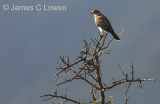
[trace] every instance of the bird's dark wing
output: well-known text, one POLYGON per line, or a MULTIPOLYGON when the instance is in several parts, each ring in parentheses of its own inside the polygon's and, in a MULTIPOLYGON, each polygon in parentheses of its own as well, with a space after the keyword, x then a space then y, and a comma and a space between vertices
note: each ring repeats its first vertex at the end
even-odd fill
POLYGON ((114 31, 111 24, 107 18, 107 17, 104 16, 103 19, 104 17, 104 25, 101 26, 101 28, 107 31, 112 33, 114 31))
POLYGON ((96 19, 96 24, 97 26, 102 28, 104 30, 109 32, 113 31, 113 29, 108 19, 107 20, 107 16, 106 18, 103 14, 103 16, 97 16, 96 19))
POLYGON ((97 16, 96 19, 96 24, 97 26, 102 28, 104 30, 111 33, 113 37, 117 40, 121 40, 120 39, 116 34, 113 29, 112 26, 106 16, 102 15, 103 16, 97 16))

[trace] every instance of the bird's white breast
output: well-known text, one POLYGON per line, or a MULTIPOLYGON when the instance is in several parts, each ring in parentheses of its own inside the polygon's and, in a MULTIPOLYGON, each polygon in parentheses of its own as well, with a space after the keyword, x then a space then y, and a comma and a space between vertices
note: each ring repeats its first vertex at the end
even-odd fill
MULTIPOLYGON (((99 29, 101 33, 105 32, 105 30, 104 30, 100 27, 97 28, 99 29)), ((97 26, 96 22, 97 18, 96 20, 97 16, 98 15, 94 14, 95 23, 97 26)))
POLYGON ((100 27, 97 28, 99 29, 102 34, 103 30, 101 27, 100 27))

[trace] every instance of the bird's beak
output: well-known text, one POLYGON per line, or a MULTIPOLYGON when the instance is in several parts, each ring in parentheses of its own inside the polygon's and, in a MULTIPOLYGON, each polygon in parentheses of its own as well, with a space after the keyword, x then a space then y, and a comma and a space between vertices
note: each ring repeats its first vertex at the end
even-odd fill
POLYGON ((94 14, 92 10, 91 14, 94 14))

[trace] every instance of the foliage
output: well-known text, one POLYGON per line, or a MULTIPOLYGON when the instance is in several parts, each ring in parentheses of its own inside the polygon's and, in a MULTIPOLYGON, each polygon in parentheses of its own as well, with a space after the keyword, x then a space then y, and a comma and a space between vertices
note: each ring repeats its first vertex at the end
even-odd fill
POLYGON ((110 103, 113 104, 114 104, 113 101, 114 101, 113 96, 109 96, 110 98, 110 103))
POLYGON ((102 102, 100 101, 94 101, 93 104, 100 104, 102 102))

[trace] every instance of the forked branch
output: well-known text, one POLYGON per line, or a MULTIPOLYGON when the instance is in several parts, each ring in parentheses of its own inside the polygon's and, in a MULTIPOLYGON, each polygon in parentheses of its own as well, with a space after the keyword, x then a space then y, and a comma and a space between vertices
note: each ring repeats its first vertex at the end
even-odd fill
MULTIPOLYGON (((56 75, 57 83, 57 85, 58 87, 63 85, 64 84, 73 82, 75 80, 81 80, 91 87, 91 89, 90 94, 92 99, 89 101, 75 100, 65 95, 67 94, 62 95, 58 95, 57 93, 57 89, 53 94, 48 94, 41 96, 43 99, 43 101, 47 101, 51 99, 54 99, 56 102, 59 98, 58 104, 64 104, 68 102, 76 104, 90 104, 98 100, 99 102, 100 100, 101 104, 106 104, 105 97, 105 93, 113 88, 122 84, 126 83, 125 90, 125 104, 128 102, 129 98, 127 94, 132 83, 139 83, 139 87, 140 87, 142 91, 142 82, 147 81, 155 81, 154 79, 146 78, 135 78, 135 74, 133 62, 132 61, 131 68, 131 72, 129 73, 125 73, 122 69, 120 65, 119 66, 120 71, 121 71, 124 76, 124 78, 116 81, 115 82, 113 77, 113 81, 111 85, 109 85, 103 81, 103 76, 101 72, 101 56, 106 54, 110 54, 110 52, 114 49, 109 49, 109 47, 111 43, 114 39, 112 38, 108 41, 106 41, 107 34, 103 36, 100 35, 98 39, 91 39, 91 42, 87 42, 84 37, 84 46, 82 50, 80 51, 80 55, 76 57, 75 61, 71 61, 68 54, 66 57, 63 54, 60 58, 60 63, 58 63, 58 67, 57 69, 58 71, 56 75), (99 98, 96 97, 97 92, 99 92, 99 98), (63 78, 60 77, 63 75, 63 78), (67 74, 70 73, 69 75, 67 74)), ((121 35, 125 34, 124 30, 124 28, 120 34, 121 35)), ((109 100, 107 103, 108 104, 109 100)))

